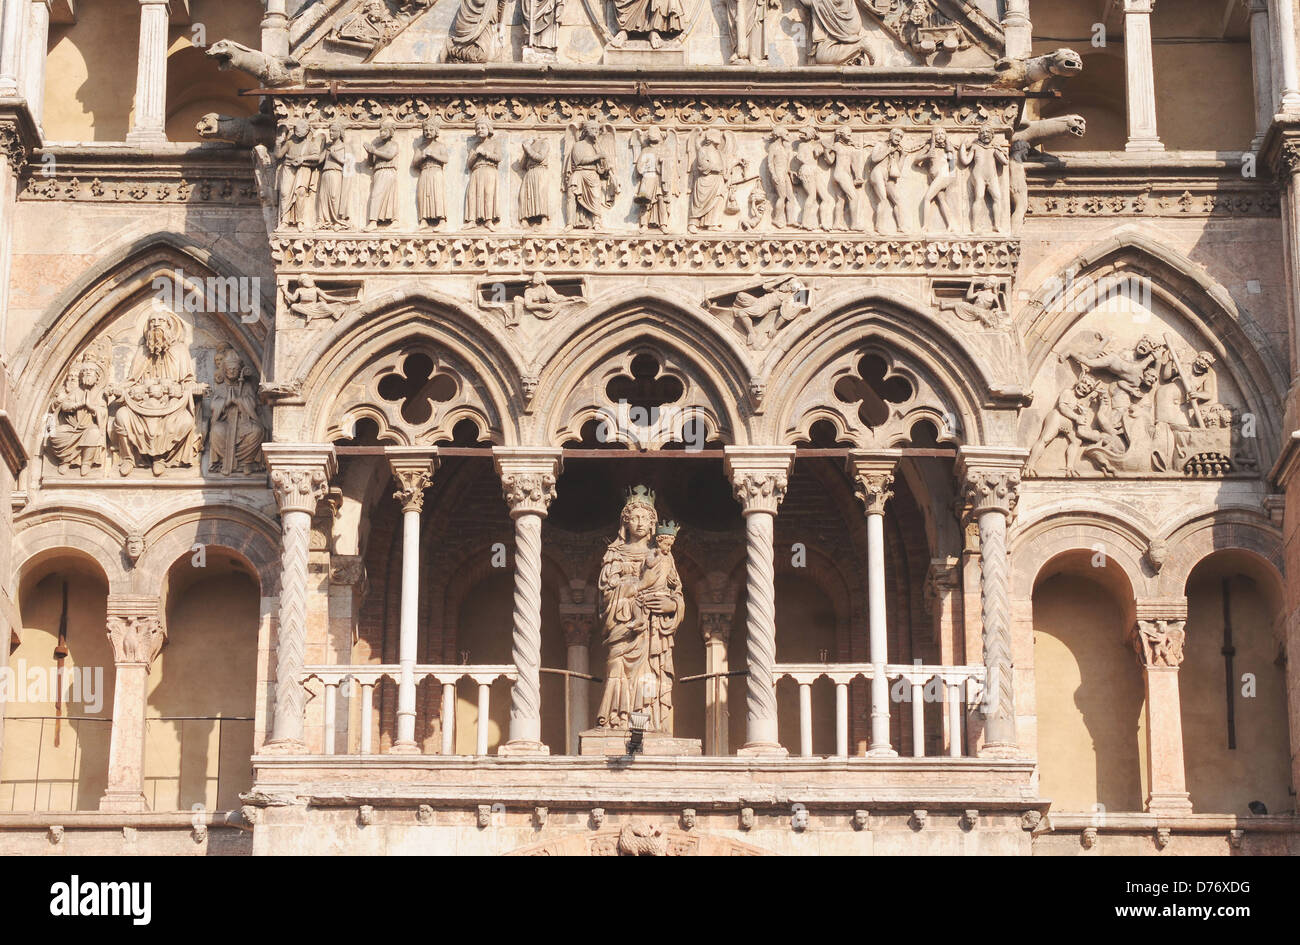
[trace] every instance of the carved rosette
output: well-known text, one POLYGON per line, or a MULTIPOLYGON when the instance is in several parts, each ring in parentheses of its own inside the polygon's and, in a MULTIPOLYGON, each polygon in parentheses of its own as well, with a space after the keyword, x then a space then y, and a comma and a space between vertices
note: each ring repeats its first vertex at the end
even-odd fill
POLYGON ((545 516, 556 495, 556 477, 548 473, 524 472, 522 473, 506 473, 502 475, 503 495, 510 509, 512 517, 528 514, 545 516))
POLYGON ((161 618, 155 615, 114 616, 107 617, 107 632, 113 651, 115 664, 142 664, 147 668, 151 667, 166 641, 167 637, 161 618))

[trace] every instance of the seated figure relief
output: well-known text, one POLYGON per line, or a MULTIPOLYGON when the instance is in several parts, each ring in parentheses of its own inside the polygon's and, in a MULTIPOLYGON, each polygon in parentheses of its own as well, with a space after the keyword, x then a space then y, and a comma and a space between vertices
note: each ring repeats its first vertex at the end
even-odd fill
POLYGON ((62 387, 56 395, 50 409, 55 422, 48 436, 48 445, 61 474, 68 475, 75 469, 84 477, 105 465, 107 450, 108 408, 105 358, 107 351, 85 353, 68 374, 62 387))

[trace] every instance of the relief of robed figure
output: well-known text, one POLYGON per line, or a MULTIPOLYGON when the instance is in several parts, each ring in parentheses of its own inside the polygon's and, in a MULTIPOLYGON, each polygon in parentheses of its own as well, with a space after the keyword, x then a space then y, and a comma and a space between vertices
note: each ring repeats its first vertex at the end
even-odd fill
POLYGON ((673 648, 677 629, 686 613, 682 586, 671 551, 678 528, 673 522, 659 525, 652 492, 642 485, 631 490, 622 512, 619 534, 605 552, 598 582, 603 639, 607 650, 606 681, 596 720, 599 728, 626 729, 631 712, 647 712, 649 719, 647 730, 671 735, 674 679, 673 648))

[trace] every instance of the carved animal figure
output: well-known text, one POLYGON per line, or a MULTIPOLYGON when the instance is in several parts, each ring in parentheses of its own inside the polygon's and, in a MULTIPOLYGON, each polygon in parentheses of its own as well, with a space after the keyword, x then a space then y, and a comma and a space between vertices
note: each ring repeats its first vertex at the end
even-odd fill
POLYGON ((204 115, 196 125, 196 129, 200 137, 206 140, 223 141, 242 147, 253 147, 259 144, 270 145, 274 139, 275 121, 271 116, 236 117, 221 115, 215 112, 204 115))
POLYGON ((1053 77, 1070 77, 1080 74, 1083 69, 1083 58, 1074 50, 1063 48, 1048 54, 1028 59, 1001 59, 993 66, 999 75, 992 87, 1011 89, 1028 89, 1040 85, 1053 77))
POLYGON ((618 851, 620 855, 631 856, 665 856, 667 852, 667 840, 658 826, 644 823, 628 823, 621 829, 618 841, 618 851))
POLYGON ((257 78, 269 87, 286 86, 302 80, 302 65, 293 58, 276 58, 231 40, 223 39, 212 44, 206 51, 207 55, 217 60, 222 70, 237 69, 257 78))
POLYGON ((1025 122, 1019 126, 1013 137, 1013 142, 1025 142, 1031 145, 1067 134, 1082 137, 1087 133, 1086 120, 1079 114, 1061 116, 1025 122))

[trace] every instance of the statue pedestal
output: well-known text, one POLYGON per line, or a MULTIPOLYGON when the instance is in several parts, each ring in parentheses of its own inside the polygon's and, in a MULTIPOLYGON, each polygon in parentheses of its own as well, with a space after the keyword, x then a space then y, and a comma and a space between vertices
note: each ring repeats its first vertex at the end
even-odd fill
MULTIPOLYGON (((629 732, 625 729, 597 728, 580 733, 580 756, 615 756, 626 757, 629 732)), ((643 735, 642 747, 636 754, 648 756, 702 756, 702 742, 698 739, 679 738, 655 732, 648 732, 643 735)))
POLYGON ((603 64, 636 67, 650 65, 667 68, 681 68, 687 65, 685 51, 679 44, 669 46, 665 40, 665 46, 655 49, 644 41, 631 41, 625 46, 607 46, 604 51, 603 64))

